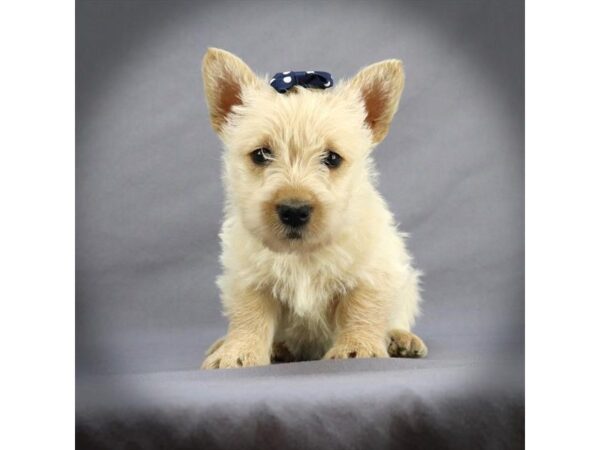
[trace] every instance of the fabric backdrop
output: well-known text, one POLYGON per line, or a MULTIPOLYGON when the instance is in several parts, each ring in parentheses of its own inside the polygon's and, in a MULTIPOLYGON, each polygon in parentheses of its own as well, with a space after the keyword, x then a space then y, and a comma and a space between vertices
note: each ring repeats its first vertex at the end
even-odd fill
POLYGON ((524 236, 524 7, 522 1, 229 1, 81 1, 77 3, 76 77, 77 269, 77 437, 79 448, 311 448, 359 448, 398 447, 410 443, 412 448, 519 448, 523 446, 524 236), (361 360, 299 363, 233 371, 199 372, 205 348, 226 329, 214 280, 219 272, 219 231, 223 205, 220 165, 221 145, 209 125, 200 72, 201 58, 209 45, 235 52, 261 75, 290 70, 325 70, 337 79, 350 77, 365 65, 390 57, 404 60, 407 85, 389 135, 373 154, 380 172, 379 188, 410 238, 407 244, 424 274, 423 313, 414 330, 429 344, 427 359, 361 360))

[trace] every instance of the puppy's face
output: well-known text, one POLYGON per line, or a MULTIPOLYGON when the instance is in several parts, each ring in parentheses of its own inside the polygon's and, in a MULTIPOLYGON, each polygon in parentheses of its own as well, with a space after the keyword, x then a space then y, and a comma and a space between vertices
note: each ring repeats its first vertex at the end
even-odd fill
POLYGON ((296 88, 285 94, 280 94, 256 76, 240 59, 225 51, 210 48, 204 59, 203 71, 206 96, 213 126, 225 144, 225 185, 228 192, 229 206, 247 229, 274 252, 309 251, 329 243, 346 227, 359 220, 361 207, 360 190, 369 180, 369 154, 374 145, 384 138, 397 107, 404 83, 401 63, 394 59, 364 68, 354 79, 328 90, 296 88))

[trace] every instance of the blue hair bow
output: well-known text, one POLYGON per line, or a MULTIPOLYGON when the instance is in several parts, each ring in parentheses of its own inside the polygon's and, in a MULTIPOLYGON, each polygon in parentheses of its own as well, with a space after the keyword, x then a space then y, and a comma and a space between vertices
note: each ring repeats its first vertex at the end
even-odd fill
POLYGON ((289 71, 281 73, 276 73, 270 81, 271 86, 280 93, 285 93, 293 87, 298 85, 307 88, 325 89, 333 86, 333 79, 329 73, 321 71, 289 71))

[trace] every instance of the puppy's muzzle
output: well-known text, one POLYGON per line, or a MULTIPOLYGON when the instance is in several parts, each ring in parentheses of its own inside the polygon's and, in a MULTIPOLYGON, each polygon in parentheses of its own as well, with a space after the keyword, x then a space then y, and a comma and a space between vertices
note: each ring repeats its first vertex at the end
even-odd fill
POLYGON ((306 225, 310 220, 312 209, 313 209, 311 205, 307 203, 295 201, 288 201, 277 205, 276 206, 276 210, 282 224, 295 229, 298 229, 306 225))

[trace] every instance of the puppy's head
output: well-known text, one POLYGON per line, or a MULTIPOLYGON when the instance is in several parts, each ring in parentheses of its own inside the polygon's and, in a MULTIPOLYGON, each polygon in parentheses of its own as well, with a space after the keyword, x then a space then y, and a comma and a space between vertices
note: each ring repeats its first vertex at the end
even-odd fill
POLYGON ((228 206, 250 232, 273 251, 309 251, 331 242, 346 227, 361 219, 360 214, 365 205, 361 195, 370 182, 370 150, 384 138, 397 108, 404 85, 404 75, 401 61, 387 60, 364 68, 352 79, 326 91, 296 87, 286 94, 277 93, 265 80, 258 78, 242 60, 228 52, 210 48, 203 59, 204 85, 212 126, 225 144, 225 184, 228 196, 228 206))

